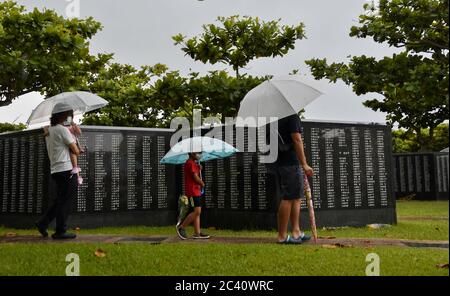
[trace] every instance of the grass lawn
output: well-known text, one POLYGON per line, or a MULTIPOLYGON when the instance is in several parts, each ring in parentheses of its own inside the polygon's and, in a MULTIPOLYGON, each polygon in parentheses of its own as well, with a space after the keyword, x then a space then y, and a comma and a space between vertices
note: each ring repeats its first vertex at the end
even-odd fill
POLYGON ((397 208, 397 213, 398 217, 412 216, 419 217, 444 217, 449 218, 449 201, 431 201, 433 202, 425 201, 403 201, 401 200, 396 202, 397 208))
MULTIPOLYGON (((448 220, 434 220, 420 219, 429 217, 440 218, 448 218, 449 212, 449 205, 448 201, 429 202, 415 201, 399 201, 397 204, 398 224, 392 226, 374 230, 366 227, 357 228, 347 227, 330 230, 319 229, 319 236, 352 237, 359 238, 363 237, 409 239, 420 240, 449 240, 449 224, 448 220), (418 220, 403 220, 402 217, 414 217, 418 220)), ((135 226, 133 227, 113 227, 93 229, 82 229, 77 233, 84 234, 107 234, 130 235, 174 235, 174 226, 159 227, 135 226)), ((276 231, 250 231, 246 230, 240 231, 208 229, 208 233, 212 235, 229 236, 256 236, 273 237, 276 231)), ((36 230, 0 228, 0 237, 9 232, 13 232, 19 235, 36 234, 36 230)))
POLYGON ((46 244, 36 244, 32 246, 25 244, 11 244, 0 246, 0 256, 2 263, 0 267, 0 275, 65 275, 66 263, 65 258, 68 253, 77 253, 80 257, 80 275, 361 275, 365 275, 366 257, 368 253, 377 253, 380 257, 380 275, 448 275, 448 269, 436 268, 437 264, 448 263, 448 250, 438 250, 388 247, 366 248, 345 248, 329 249, 312 246, 288 246, 248 244, 180 244, 151 245, 147 244, 122 244, 118 245, 108 244, 91 245, 83 244, 57 244, 50 246, 46 244), (102 259, 93 255, 98 247, 107 253, 102 259))
MULTIPOLYGON (((330 249, 312 245, 304 246, 281 246, 274 244, 200 244, 196 243, 151 245, 143 243, 123 244, 84 244, 78 243, 56 244, 0 244, 0 275, 64 275, 66 266, 65 257, 68 253, 76 253, 80 256, 81 274, 86 275, 365 275, 366 255, 373 252, 380 256, 381 275, 448 275, 448 269, 436 268, 437 264, 449 263, 449 250, 390 247, 378 247, 368 248, 358 247, 330 249), (93 254, 99 248, 106 250, 106 257, 100 258, 93 254)), ((350 237, 379 237, 430 240, 448 240, 448 219, 433 220, 429 217, 438 218, 448 217, 448 202, 433 202, 401 201, 397 204, 399 223, 394 226, 373 230, 366 228, 343 228, 331 230, 319 230, 320 236, 350 237)), ((138 227, 107 228, 88 230, 80 230, 79 234, 171 235, 175 235, 173 227, 138 227)), ((208 229, 209 234, 224 236, 275 236, 275 231, 236 231, 208 229)), ((0 228, 0 236, 12 231, 17 234, 36 234, 35 230, 25 230, 0 228)))

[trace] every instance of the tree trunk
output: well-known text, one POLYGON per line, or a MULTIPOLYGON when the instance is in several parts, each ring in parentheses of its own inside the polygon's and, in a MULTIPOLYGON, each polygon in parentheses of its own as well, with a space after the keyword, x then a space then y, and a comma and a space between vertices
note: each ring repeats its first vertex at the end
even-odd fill
POLYGON ((419 152, 425 152, 426 150, 426 148, 424 143, 423 138, 421 134, 421 129, 420 127, 418 128, 414 128, 414 132, 416 133, 416 140, 419 146, 419 152))
POLYGON ((434 143, 435 141, 434 136, 435 126, 431 126, 433 127, 429 127, 429 132, 427 144, 428 147, 427 147, 429 151, 433 151, 434 143))
POLYGON ((236 78, 239 78, 240 76, 239 72, 239 68, 238 67, 234 67, 235 69, 236 74, 236 78))

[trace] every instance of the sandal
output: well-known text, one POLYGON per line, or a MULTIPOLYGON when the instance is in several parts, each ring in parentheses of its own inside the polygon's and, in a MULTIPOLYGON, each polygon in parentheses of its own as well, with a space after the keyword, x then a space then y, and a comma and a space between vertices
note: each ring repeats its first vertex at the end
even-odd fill
POLYGON ((286 239, 284 241, 278 242, 276 243, 281 244, 302 244, 302 240, 300 238, 296 239, 294 238, 289 235, 288 235, 286 239))

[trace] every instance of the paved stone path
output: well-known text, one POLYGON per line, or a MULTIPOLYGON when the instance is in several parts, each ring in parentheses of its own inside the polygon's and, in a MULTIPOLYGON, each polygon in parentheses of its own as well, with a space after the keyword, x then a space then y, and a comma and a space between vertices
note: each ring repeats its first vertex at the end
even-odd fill
MULTIPOLYGON (((11 233, 0 237, 0 244, 9 243, 66 243, 70 242, 75 243, 111 243, 115 244, 126 243, 147 243, 151 244, 170 243, 213 243, 236 244, 246 243, 257 244, 273 244, 277 242, 273 237, 225 237, 221 236, 213 237, 208 240, 198 240, 190 239, 182 241, 176 236, 135 236, 113 235, 80 235, 74 240, 60 241, 56 241, 50 238, 46 239, 38 236, 26 235, 16 235, 11 233)), ((410 240, 398 239, 372 238, 346 238, 324 237, 319 237, 317 244, 323 247, 328 248, 363 247, 388 246, 434 248, 449 248, 449 241, 443 241, 410 240)), ((314 245, 313 241, 304 243, 310 245, 314 245)))

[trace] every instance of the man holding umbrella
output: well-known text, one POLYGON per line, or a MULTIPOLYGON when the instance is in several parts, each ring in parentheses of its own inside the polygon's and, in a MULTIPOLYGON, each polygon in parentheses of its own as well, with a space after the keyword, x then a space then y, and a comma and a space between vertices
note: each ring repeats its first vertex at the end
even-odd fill
POLYGON ((300 218, 300 198, 304 197, 303 176, 303 171, 308 176, 313 176, 313 170, 308 164, 305 156, 303 143, 301 135, 301 130, 300 119, 297 114, 293 114, 278 121, 279 142, 280 140, 278 156, 276 163, 277 191, 281 200, 278 211, 278 243, 289 243, 298 244, 311 238, 300 230, 299 222, 300 218), (292 236, 288 235, 288 223, 290 219, 292 230, 292 236))
MULTIPOLYGON (((262 83, 248 92, 241 103, 238 115, 239 119, 253 118, 256 128, 263 128, 268 123, 277 123, 279 128, 270 128, 270 132, 274 131, 278 139, 278 157, 273 166, 277 181, 277 197, 281 199, 278 211, 278 243, 299 244, 311 238, 300 231, 299 223, 300 217, 300 198, 304 196, 304 189, 308 190, 309 186, 303 187, 308 182, 304 175, 313 176, 313 169, 307 164, 301 134, 301 125, 298 112, 321 95, 320 91, 303 83, 303 77, 295 75, 275 77, 262 83), (292 227, 292 235, 287 234, 289 219, 292 227)), ((315 218, 312 204, 308 202, 312 232, 316 240, 315 218)), ((307 195, 309 202, 311 197, 307 195)))

